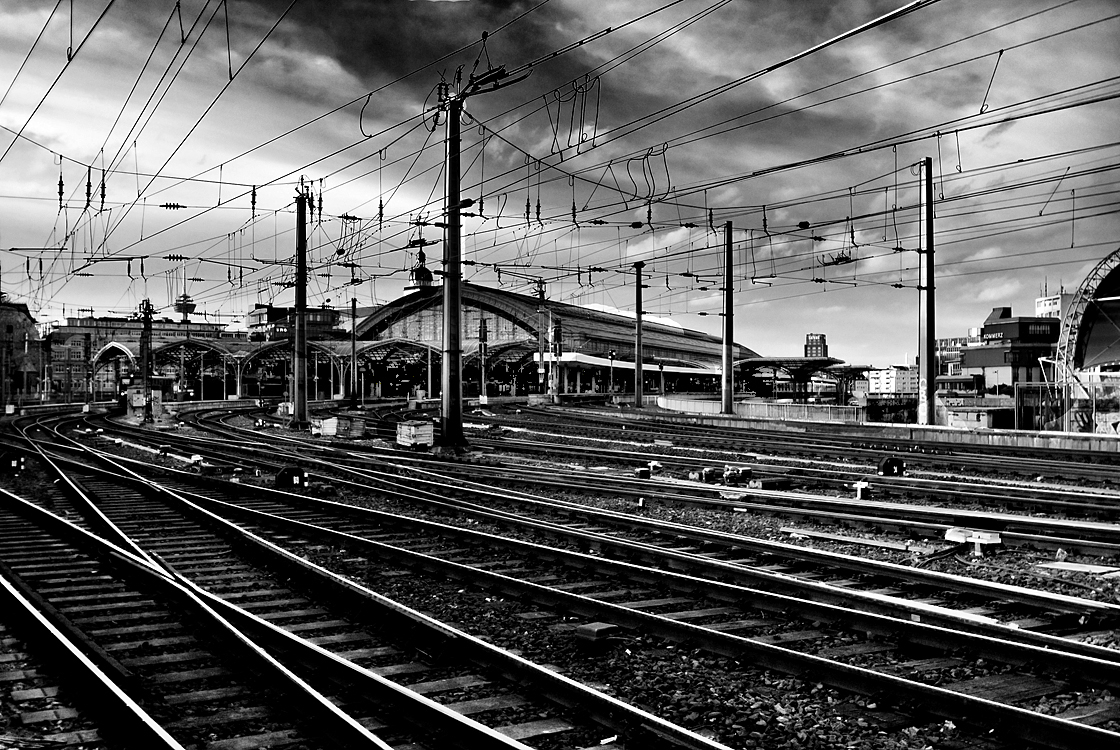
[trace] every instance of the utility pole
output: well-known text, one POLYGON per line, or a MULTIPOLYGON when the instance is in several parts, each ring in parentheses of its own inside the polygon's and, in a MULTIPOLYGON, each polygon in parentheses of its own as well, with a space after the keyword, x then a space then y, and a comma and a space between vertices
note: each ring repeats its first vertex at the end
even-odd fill
POLYGON ((466 442, 462 427, 461 340, 461 286, 460 157, 460 131, 463 102, 461 95, 450 95, 448 84, 441 84, 441 95, 445 100, 447 112, 445 190, 446 209, 445 224, 443 300, 443 353, 441 375, 441 395, 440 442, 443 447, 455 449, 465 446, 466 442))
POLYGON ((919 387, 918 424, 931 425, 936 423, 935 397, 937 372, 935 334, 935 273, 934 250, 934 228, 932 157, 925 157, 923 164, 925 172, 925 224, 926 231, 924 257, 925 284, 921 287, 925 296, 925 324, 919 366, 919 387))
POLYGON ((480 404, 487 404, 487 384, 486 363, 488 343, 488 336, 487 323, 486 319, 480 316, 478 336, 479 342, 479 359, 480 381, 480 404))
POLYGON ((550 381, 550 392, 554 403, 559 403, 558 397, 561 391, 561 360, 563 351, 562 342, 562 325, 560 320, 554 320, 550 310, 549 317, 551 362, 550 381))
POLYGON ((93 386, 94 373, 92 359, 92 335, 88 332, 83 335, 83 341, 84 359, 86 371, 85 375, 86 385, 86 395, 84 400, 87 405, 94 401, 93 386))
POLYGON ((545 345, 543 317, 544 311, 544 283, 543 279, 537 279, 535 283, 537 287, 538 307, 537 311, 538 317, 537 321, 538 355, 538 393, 544 393, 545 373, 545 356, 544 358, 545 345))
POLYGON ((307 430, 311 427, 308 415, 306 383, 307 377, 306 367, 307 355, 306 305, 307 283, 307 245, 306 234, 308 194, 301 182, 296 198, 296 266, 295 289, 295 328, 293 342, 292 365, 293 371, 291 399, 293 410, 289 428, 293 430, 307 430))
MULTIPOLYGON (((460 169, 461 153, 460 132, 464 101, 471 95, 489 92, 524 79, 531 73, 531 69, 511 80, 506 80, 508 75, 503 66, 476 76, 472 73, 459 91, 453 91, 451 85, 445 82, 439 85, 440 108, 446 112, 444 283, 443 288, 443 354, 441 370, 441 409, 439 447, 445 450, 459 451, 467 446, 462 424, 461 261, 460 211, 474 204, 472 199, 462 200, 460 196, 460 169)), ((456 86, 461 82, 461 76, 456 74, 456 86)))
POLYGON ((724 296, 722 358, 722 414, 734 414, 733 394, 734 390, 733 331, 733 297, 734 285, 732 238, 732 221, 726 221, 725 227, 724 296))
POLYGON ((642 366, 643 348, 642 342, 643 312, 643 296, 642 289, 644 288, 642 270, 645 264, 641 261, 634 262, 636 288, 635 293, 636 316, 635 337, 635 351, 634 355, 635 369, 635 408, 643 408, 643 370, 642 366))
POLYGON ((349 397, 350 407, 354 408, 357 395, 357 360, 356 349, 357 301, 356 296, 351 299, 352 326, 351 327, 351 353, 350 374, 349 397))
POLYGON ((150 425, 154 420, 152 404, 152 385, 151 381, 152 371, 151 363, 152 359, 152 319, 154 311, 150 300, 146 299, 141 302, 140 310, 142 322, 142 331, 140 345, 140 361, 142 392, 144 399, 144 410, 142 422, 150 425))

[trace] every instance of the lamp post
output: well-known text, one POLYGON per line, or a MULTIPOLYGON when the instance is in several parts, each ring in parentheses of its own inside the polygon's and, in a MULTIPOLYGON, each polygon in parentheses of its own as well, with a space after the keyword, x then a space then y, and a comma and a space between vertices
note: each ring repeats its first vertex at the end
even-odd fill
POLYGON ((660 395, 663 397, 665 394, 664 364, 665 363, 659 361, 658 366, 660 377, 660 395))
POLYGON ((608 353, 608 355, 610 362, 610 370, 609 379, 608 394, 613 397, 613 364, 616 354, 615 350, 611 349, 608 353))

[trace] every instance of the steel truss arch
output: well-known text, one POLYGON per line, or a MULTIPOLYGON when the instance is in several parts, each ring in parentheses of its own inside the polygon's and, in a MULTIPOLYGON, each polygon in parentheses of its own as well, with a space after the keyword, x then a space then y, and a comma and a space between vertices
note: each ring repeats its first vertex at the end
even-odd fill
MULTIPOLYGON (((1101 316, 1107 321, 1112 322, 1103 306, 1104 302, 1115 302, 1120 291, 1120 248, 1102 259, 1087 275, 1078 288, 1064 316, 1055 359, 1055 379, 1058 384, 1080 385, 1078 374, 1086 365, 1086 357, 1093 328, 1101 316)), ((1116 340, 1120 343, 1120 334, 1116 340)), ((1120 351, 1116 356, 1120 360, 1120 351)))

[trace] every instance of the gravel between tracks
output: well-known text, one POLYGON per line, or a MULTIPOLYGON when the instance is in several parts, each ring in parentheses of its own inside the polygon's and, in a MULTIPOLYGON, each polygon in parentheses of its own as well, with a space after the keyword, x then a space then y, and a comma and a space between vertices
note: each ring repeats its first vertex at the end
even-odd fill
MULTIPOLYGON (((935 748, 995 747, 961 731, 949 721, 913 725, 866 699, 839 693, 814 682, 751 668, 731 660, 647 637, 624 636, 590 658, 562 627, 566 618, 524 620, 523 605, 455 584, 427 581, 421 587, 414 576, 385 576, 348 568, 346 563, 327 554, 319 561, 361 580, 379 592, 451 622, 502 647, 513 649, 536 662, 556 665, 571 676, 738 748, 935 748)), ((916 561, 913 554, 814 539, 791 539, 779 518, 688 508, 656 508, 645 512, 667 520, 905 563, 916 561)), ((938 569, 1094 598, 1117 598, 1117 586, 1080 573, 1028 574, 1020 556, 1001 552, 977 562, 947 558, 938 569), (1013 559, 1021 562, 1014 566, 992 565, 1013 559)), ((1097 691, 1063 693, 1040 700, 1036 709, 1051 714, 1112 699, 1110 695, 1097 691)), ((634 511, 628 503, 607 497, 567 495, 566 499, 615 510, 634 511)), ((900 536, 860 530, 860 537, 898 540, 900 536)), ((152 455, 117 446, 117 450, 152 462, 152 455)), ((26 490, 34 490, 30 471, 18 483, 26 490)), ((362 505, 385 506, 369 499, 349 498, 362 505)), ((1069 561, 1101 562, 1071 555, 1069 561)), ((836 532, 836 527, 817 525, 818 529, 836 532)), ((330 491, 331 499, 345 499, 330 491)))

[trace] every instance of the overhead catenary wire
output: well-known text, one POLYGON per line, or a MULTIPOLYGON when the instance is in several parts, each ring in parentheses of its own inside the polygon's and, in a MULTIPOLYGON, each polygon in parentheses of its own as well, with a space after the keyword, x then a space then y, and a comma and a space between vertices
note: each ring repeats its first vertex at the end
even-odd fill
MULTIPOLYGON (((116 0, 108 0, 106 5, 89 30, 76 47, 71 46, 67 54, 67 60, 55 78, 17 131, 17 137, 23 133, 57 84, 87 42, 92 36, 106 16, 116 0)), ((0 155, 1 164, 11 151, 16 141, 12 140, 0 155)))
MULTIPOLYGON (((559 217, 568 214, 567 207, 554 207, 546 205, 543 210, 541 220, 544 223, 546 223, 558 221, 559 217)), ((577 253, 576 257, 580 257, 584 244, 583 240, 581 240, 573 245, 569 245, 569 247, 575 247, 577 253)), ((536 237, 541 237, 545 236, 543 230, 547 228, 541 227, 539 228, 543 231, 532 234, 536 237)), ((542 183, 547 181, 549 172, 553 170, 549 170, 544 172, 544 176, 542 178, 542 183)), ((1080 199, 1081 197, 1079 188, 1078 193, 1079 204, 1078 208, 1080 209, 1080 199)), ((659 223, 655 226, 670 226, 669 224, 659 223)), ((561 177, 558 173, 554 178, 558 181, 561 177)), ((412 159, 412 155, 411 152, 407 158, 411 161, 412 159)), ((677 205, 681 205, 679 200, 675 202, 677 205)), ((332 180, 332 186, 335 184, 332 180)), ((498 182, 493 184, 499 184, 498 182)))

